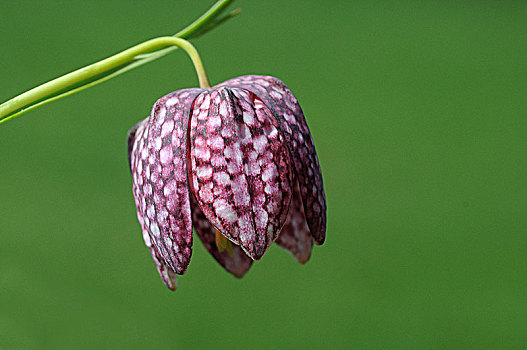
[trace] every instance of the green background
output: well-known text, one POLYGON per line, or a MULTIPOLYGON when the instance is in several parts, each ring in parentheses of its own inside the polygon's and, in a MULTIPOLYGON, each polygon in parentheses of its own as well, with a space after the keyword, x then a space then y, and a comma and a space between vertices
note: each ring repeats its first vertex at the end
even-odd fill
MULTIPOLYGON (((303 105, 316 145, 324 176, 328 207, 327 239, 306 265, 297 264, 287 253, 274 245, 241 281, 226 273, 196 240, 191 266, 174 294, 163 286, 142 238, 136 217, 126 153, 126 130, 148 114, 155 100, 168 92, 198 84, 189 60, 181 51, 97 87, 49 105, 0 126, 0 349, 199 348, 301 349, 316 348, 401 349, 520 348, 527 347, 527 121, 527 2, 511 1, 238 1, 242 15, 195 41, 213 84, 238 75, 253 73, 275 75, 286 82, 303 105)), ((212 1, 3 2, 0 11, 0 100, 4 100, 45 81, 150 38, 177 32, 208 8, 212 1)))

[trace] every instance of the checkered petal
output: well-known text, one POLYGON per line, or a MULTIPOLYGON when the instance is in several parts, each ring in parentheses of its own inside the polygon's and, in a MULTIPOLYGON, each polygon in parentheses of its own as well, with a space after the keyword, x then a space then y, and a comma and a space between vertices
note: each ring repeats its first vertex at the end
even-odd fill
POLYGON ((243 277, 250 268, 252 264, 253 260, 245 254, 245 253, 238 245, 233 245, 232 256, 225 250, 220 252, 216 244, 216 234, 214 226, 208 221, 193 197, 191 195, 191 204, 193 225, 196 232, 205 247, 221 266, 222 266, 230 273, 239 278, 243 277))
POLYGON ((243 89, 220 88, 201 94, 196 100, 190 123, 190 185, 200 207, 207 219, 226 237, 244 250, 254 260, 260 259, 276 238, 285 221, 291 197, 293 175, 290 156, 284 137, 274 124, 270 111, 261 101, 243 89))
POLYGON ((286 250, 301 263, 306 263, 309 259, 311 254, 313 243, 313 238, 309 230, 304 213, 301 195, 298 185, 296 182, 286 222, 281 231, 276 241, 277 244, 286 250))
POLYGON ((296 98, 285 84, 277 78, 269 76, 248 75, 238 77, 224 82, 218 86, 228 86, 232 88, 236 87, 246 89, 256 95, 269 109, 278 124, 278 128, 284 136, 294 162, 302 196, 304 211, 310 230, 317 244, 322 244, 325 238, 326 224, 326 204, 321 172, 314 144, 302 110, 296 98))
POLYGON ((151 116, 130 131, 129 136, 129 156, 133 181, 133 191, 137 209, 138 218, 144 232, 148 234, 153 250, 152 254, 159 270, 160 264, 164 264, 178 274, 184 274, 189 264, 192 251, 192 227, 187 176, 187 146, 186 139, 189 115, 193 101, 202 89, 186 89, 174 92, 159 99, 153 106, 151 116))

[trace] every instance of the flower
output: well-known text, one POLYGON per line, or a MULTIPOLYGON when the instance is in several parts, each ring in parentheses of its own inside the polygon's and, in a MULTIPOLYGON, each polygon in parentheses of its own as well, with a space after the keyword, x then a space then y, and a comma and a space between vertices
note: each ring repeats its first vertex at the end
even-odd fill
POLYGON ((300 262, 304 263, 309 259, 313 244, 322 244, 325 238, 326 222, 326 205, 321 172, 313 141, 302 111, 295 97, 283 82, 274 77, 249 75, 231 79, 208 90, 193 88, 175 91, 159 99, 152 108, 151 116, 135 125, 128 133, 128 152, 133 181, 133 192, 144 239, 165 284, 171 289, 176 290, 176 276, 185 273, 191 259, 194 229, 206 248, 225 269, 240 278, 248 271, 253 261, 260 259, 273 242, 287 250, 300 262))

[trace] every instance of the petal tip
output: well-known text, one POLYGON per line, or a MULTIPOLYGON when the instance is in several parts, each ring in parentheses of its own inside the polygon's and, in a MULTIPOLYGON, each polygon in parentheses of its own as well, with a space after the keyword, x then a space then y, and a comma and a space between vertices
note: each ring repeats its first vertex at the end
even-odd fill
POLYGON ((300 264, 305 265, 310 259, 311 254, 308 255, 304 257, 296 257, 296 259, 300 264))
POLYGON ((175 275, 171 277, 162 275, 161 278, 162 276, 163 281, 167 287, 169 289, 172 291, 176 291, 177 289, 177 278, 175 275))
POLYGON ((248 271, 249 270, 245 270, 241 271, 229 271, 233 276, 239 279, 243 278, 246 274, 248 271))

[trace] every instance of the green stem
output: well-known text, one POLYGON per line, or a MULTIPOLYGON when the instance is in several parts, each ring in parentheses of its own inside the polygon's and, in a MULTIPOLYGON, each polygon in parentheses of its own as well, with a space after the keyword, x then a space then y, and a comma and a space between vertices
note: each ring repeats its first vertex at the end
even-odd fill
POLYGON ((221 0, 216 2, 213 6, 191 24, 174 35, 175 36, 187 39, 194 37, 196 32, 201 30, 203 26, 209 23, 222 13, 234 0, 221 0))
POLYGON ((36 108, 94 86, 126 72, 165 56, 178 48, 185 50, 190 56, 198 74, 199 83, 202 88, 211 88, 201 60, 196 50, 186 39, 195 38, 202 35, 232 17, 238 14, 240 10, 236 10, 226 15, 220 16, 234 0, 219 0, 200 17, 188 26, 171 37, 161 37, 147 41, 108 58, 72 72, 34 88, 5 102, 0 105, 0 124, 36 108))
POLYGON ((198 75, 200 87, 208 89, 210 85, 200 57, 194 46, 187 41, 183 39, 175 37, 162 37, 149 40, 110 57, 55 79, 28 91, 0 105, 0 118, 5 116, 29 104, 82 81, 133 61, 136 56, 162 48, 169 46, 176 46, 186 51, 193 63, 198 75))

